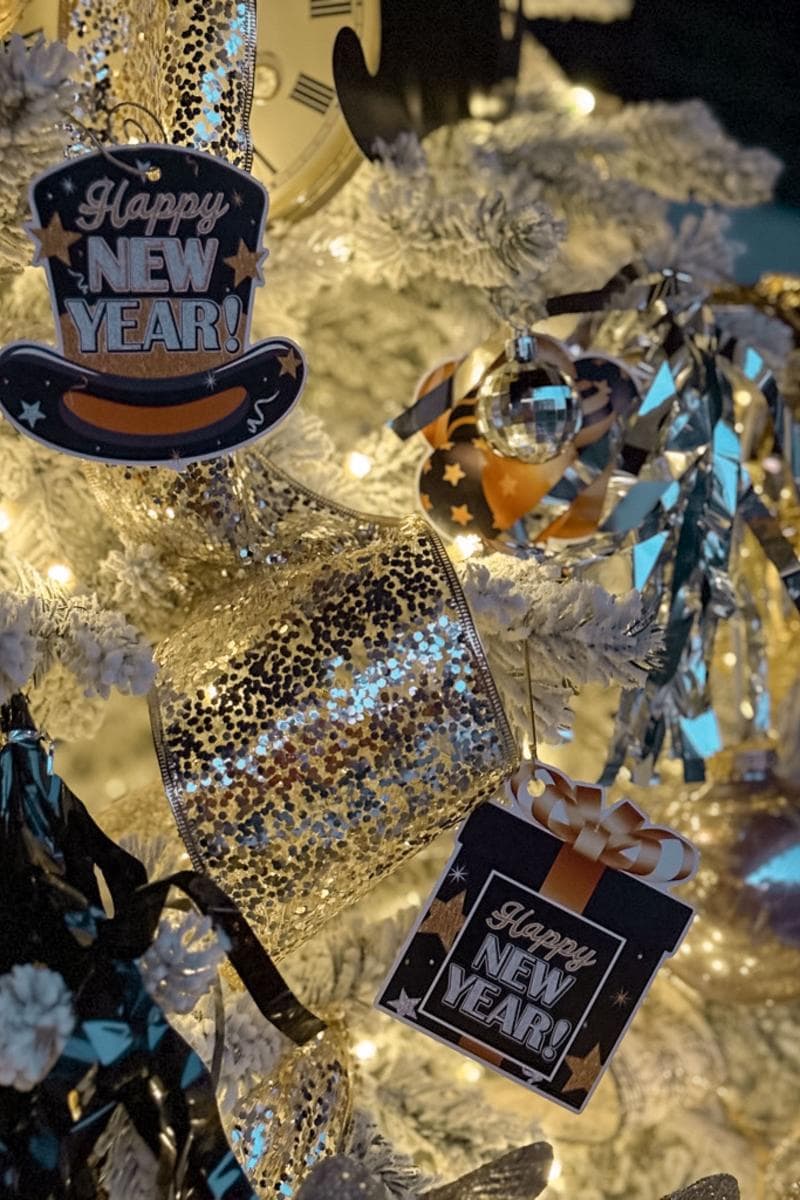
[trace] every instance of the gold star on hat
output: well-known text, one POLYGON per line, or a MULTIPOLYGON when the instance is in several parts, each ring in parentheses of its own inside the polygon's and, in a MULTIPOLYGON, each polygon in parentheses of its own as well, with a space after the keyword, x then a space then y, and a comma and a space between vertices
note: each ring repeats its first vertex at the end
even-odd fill
POLYGON ((34 259, 34 265, 40 264, 45 258, 57 258, 67 266, 71 265, 69 249, 72 244, 82 238, 83 234, 63 229, 60 214, 56 212, 51 218, 47 226, 42 228, 29 227, 29 231, 39 244, 34 259))
POLYGON ((566 1063, 570 1071, 570 1077, 561 1089, 563 1093, 579 1090, 589 1091, 600 1073, 603 1065, 600 1056, 600 1048, 598 1043, 585 1057, 571 1056, 566 1056, 566 1063))
POLYGON ((267 256, 267 249, 260 249, 250 250, 241 238, 235 255, 227 257, 222 261, 234 271, 234 287, 238 287, 243 280, 251 278, 263 283, 260 265, 267 256))
POLYGON ((277 360, 281 365, 280 376, 289 375, 296 381, 298 368, 302 365, 302 360, 296 353, 293 348, 290 348, 285 355, 278 355, 277 360))
POLYGON ((466 892, 462 892, 445 902, 435 899, 425 920, 419 927, 419 932, 436 934, 448 952, 451 948, 464 922, 463 903, 466 892))

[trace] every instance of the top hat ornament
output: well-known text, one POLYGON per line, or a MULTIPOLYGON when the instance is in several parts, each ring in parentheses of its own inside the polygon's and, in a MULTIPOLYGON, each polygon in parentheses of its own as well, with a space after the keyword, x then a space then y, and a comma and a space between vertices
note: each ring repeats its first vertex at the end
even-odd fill
POLYGON ((247 348, 254 289, 262 283, 263 234, 268 208, 268 195, 257 181, 217 157, 161 144, 115 147, 68 161, 33 181, 30 197, 33 218, 28 230, 36 246, 35 263, 45 266, 56 323, 58 349, 27 342, 13 343, 0 354, 0 409, 17 429, 49 447, 88 459, 137 465, 177 465, 221 455, 258 438, 284 420, 299 399, 307 375, 301 350, 286 337, 274 337, 247 348))

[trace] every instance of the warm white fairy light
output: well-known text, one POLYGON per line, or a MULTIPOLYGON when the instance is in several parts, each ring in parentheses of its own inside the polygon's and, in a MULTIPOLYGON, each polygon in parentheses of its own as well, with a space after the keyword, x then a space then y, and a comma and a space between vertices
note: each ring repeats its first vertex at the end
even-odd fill
POLYGON ((552 1184, 562 1177, 562 1167, 561 1163, 558 1159, 554 1158, 548 1175, 548 1183, 552 1184))
POLYGON ((70 568, 66 564, 60 563, 53 563, 47 570, 47 576, 49 580, 60 585, 65 586, 69 585, 73 579, 73 574, 70 568))
POLYGON ((482 1076, 482 1070, 480 1066, 472 1062, 466 1062, 460 1069, 460 1073, 463 1080, 468 1083, 475 1083, 479 1082, 482 1076))
POLYGON ((365 478, 371 472, 373 465, 372 459, 367 455, 357 451, 353 451, 348 454, 345 464, 347 472, 353 477, 359 479, 365 478))
POLYGON ((594 94, 588 87, 581 85, 577 85, 570 88, 569 96, 573 109, 578 115, 585 116, 589 115, 594 111, 597 102, 594 94))
POLYGON ((457 535, 454 540, 454 544, 459 557, 463 560, 468 559, 478 553, 482 546, 482 541, 480 537, 474 534, 468 534, 464 535, 457 535))
POLYGON ((347 238, 340 236, 334 238, 330 241, 328 249, 333 258, 340 262, 348 262, 352 255, 352 250, 347 238))
POLYGON ((354 1054, 360 1061, 365 1062, 374 1059, 377 1053, 377 1046, 371 1039, 363 1039, 356 1044, 354 1048, 354 1054))
POLYGON ((0 534, 5 533, 8 531, 12 523, 11 516, 5 508, 0 507, 0 534))

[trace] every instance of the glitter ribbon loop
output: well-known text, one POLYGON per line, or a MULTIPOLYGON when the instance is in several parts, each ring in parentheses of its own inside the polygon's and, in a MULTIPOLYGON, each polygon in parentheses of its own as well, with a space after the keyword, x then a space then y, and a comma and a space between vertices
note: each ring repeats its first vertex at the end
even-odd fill
POLYGON ((574 851, 590 861, 636 875, 660 887, 687 880, 696 872, 699 854, 692 845, 674 831, 650 825, 645 815, 629 801, 623 801, 611 808, 603 809, 604 789, 598 785, 574 782, 553 767, 534 762, 525 764, 509 782, 507 789, 514 802, 538 823, 572 847, 574 851))

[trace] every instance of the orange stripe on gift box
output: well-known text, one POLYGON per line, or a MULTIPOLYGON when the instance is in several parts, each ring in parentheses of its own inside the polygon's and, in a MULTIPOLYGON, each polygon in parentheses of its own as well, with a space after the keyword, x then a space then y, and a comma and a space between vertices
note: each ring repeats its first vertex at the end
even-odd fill
POLYGON ((493 1050, 474 1041, 466 1036, 459 1037, 459 1047, 467 1053, 479 1058, 494 1066, 498 1067, 504 1062, 504 1056, 493 1050))
POLYGON ((538 891, 541 895, 577 912, 583 912, 606 868, 602 862, 596 862, 577 852, 570 845, 563 845, 538 891))

